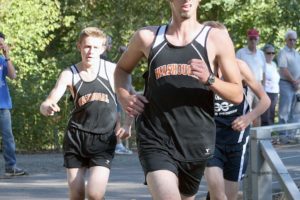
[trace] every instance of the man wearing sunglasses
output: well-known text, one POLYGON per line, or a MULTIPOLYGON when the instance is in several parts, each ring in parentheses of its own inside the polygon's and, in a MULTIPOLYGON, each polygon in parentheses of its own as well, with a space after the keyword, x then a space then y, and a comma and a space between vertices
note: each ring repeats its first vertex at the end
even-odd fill
MULTIPOLYGON (((297 102, 299 99, 297 101, 297 91, 299 90, 300 78, 300 57, 299 52, 295 50, 297 38, 297 33, 292 30, 288 30, 285 35, 285 39, 286 45, 280 51, 278 57, 278 64, 280 71, 280 81, 279 83, 280 87, 279 110, 279 123, 283 124, 288 123, 295 122, 299 121, 298 117, 295 115, 300 112, 296 110, 297 102)), ((294 139, 293 134, 286 132, 280 132, 280 143, 287 143, 291 142, 291 139, 294 139)))
MULTIPOLYGON (((247 46, 238 50, 236 54, 236 57, 246 62, 248 66, 249 66, 257 81, 263 84, 264 85, 265 78, 266 62, 263 51, 257 48, 257 47, 259 40, 259 32, 257 29, 253 28, 247 31, 247 46)), ((253 108, 257 105, 258 101, 258 99, 254 93, 249 88, 248 93, 248 97, 249 105, 253 108)), ((259 116, 258 118, 253 121, 253 126, 261 126, 261 121, 259 116)))

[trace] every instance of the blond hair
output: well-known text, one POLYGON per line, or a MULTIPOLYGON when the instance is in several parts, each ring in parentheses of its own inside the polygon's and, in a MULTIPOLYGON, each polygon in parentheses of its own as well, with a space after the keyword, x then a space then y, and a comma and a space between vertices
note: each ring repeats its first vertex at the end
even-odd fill
POLYGON ((96 27, 87 27, 83 29, 80 34, 78 40, 78 44, 80 44, 84 38, 89 36, 96 37, 102 40, 103 40, 103 44, 105 44, 107 39, 107 37, 105 33, 103 31, 96 27))

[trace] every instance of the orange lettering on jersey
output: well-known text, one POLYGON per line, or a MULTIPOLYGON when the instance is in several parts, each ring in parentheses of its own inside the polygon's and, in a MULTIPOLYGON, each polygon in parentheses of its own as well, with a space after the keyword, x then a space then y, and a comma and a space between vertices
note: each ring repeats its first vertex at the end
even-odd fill
POLYGON ((103 93, 90 93, 92 94, 87 94, 79 98, 78 101, 79 106, 82 106, 89 102, 95 101, 99 101, 109 103, 109 99, 107 94, 103 93))
POLYGON ((157 80, 163 77, 168 76, 174 76, 179 75, 192 76, 191 67, 190 65, 184 64, 169 64, 167 65, 163 65, 155 69, 155 76, 157 80))

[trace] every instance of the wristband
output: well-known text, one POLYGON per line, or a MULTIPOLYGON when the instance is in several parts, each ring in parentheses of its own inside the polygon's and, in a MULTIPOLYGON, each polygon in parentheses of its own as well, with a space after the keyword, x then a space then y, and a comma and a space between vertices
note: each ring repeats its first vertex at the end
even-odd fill
POLYGON ((8 61, 10 61, 10 58, 5 58, 6 63, 8 61))

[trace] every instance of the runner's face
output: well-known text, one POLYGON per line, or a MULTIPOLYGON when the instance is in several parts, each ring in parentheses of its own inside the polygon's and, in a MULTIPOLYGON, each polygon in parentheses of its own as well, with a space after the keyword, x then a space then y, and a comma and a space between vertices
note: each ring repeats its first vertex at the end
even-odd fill
POLYGON ((171 9, 172 7, 173 12, 178 13, 179 13, 182 18, 187 19, 191 18, 195 13, 196 15, 196 11, 199 4, 200 0, 170 0, 171 4, 171 9))
POLYGON ((87 36, 82 40, 80 44, 78 44, 78 49, 79 49, 81 53, 82 61, 85 62, 92 63, 99 60, 100 56, 104 51, 105 49, 103 40, 99 38, 91 36, 87 36))

